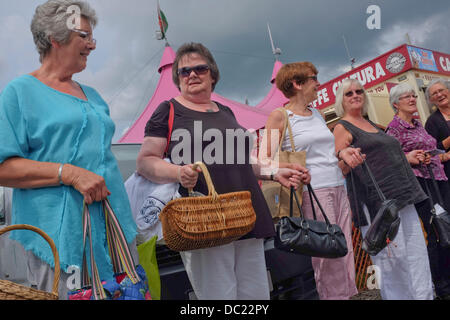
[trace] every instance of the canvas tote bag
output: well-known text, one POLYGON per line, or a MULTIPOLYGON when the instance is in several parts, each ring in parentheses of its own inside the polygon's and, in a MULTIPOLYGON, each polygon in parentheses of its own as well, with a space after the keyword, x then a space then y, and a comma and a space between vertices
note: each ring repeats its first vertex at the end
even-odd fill
MULTIPOLYGON (((279 182, 273 181, 262 181, 261 188, 271 213, 273 220, 278 221, 280 217, 290 216, 290 189, 282 186, 279 182)), ((306 151, 302 151, 296 152, 293 137, 292 129, 289 121, 289 117, 284 107, 276 109, 283 113, 285 118, 285 122, 279 146, 277 151, 280 163, 284 162, 289 163, 297 163, 305 167, 306 167, 306 151), (281 144, 283 143, 285 136, 286 128, 288 129, 291 146, 291 151, 281 150, 281 144)), ((296 192, 301 205, 303 189, 303 184, 300 184, 296 192)), ((300 216, 300 213, 297 207, 294 207, 293 216, 300 216)))

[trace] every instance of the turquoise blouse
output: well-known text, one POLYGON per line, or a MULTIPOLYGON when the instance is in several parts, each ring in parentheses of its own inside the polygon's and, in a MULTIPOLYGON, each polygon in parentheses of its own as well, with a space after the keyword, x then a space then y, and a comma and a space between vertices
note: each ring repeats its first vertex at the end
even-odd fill
MULTIPOLYGON (((9 83, 0 95, 0 164, 11 157, 18 157, 45 162, 67 163, 84 168, 104 177, 107 187, 111 193, 109 199, 129 243, 133 241, 136 235, 136 226, 133 220, 128 199, 116 160, 110 148, 115 126, 109 115, 109 110, 106 103, 94 89, 84 85, 80 85, 86 96, 87 101, 60 92, 49 87, 31 75, 23 75, 9 83)), ((62 270, 67 272, 69 266, 81 266, 83 249, 82 234, 82 214, 83 196, 71 186, 57 186, 33 189, 15 189, 13 195, 12 224, 29 224, 40 228, 52 238, 58 250, 62 270)), ((104 219, 100 203, 94 203, 90 208, 95 259, 102 279, 112 278, 112 267, 108 252, 104 219)), ((16 231, 11 233, 11 238, 20 242, 26 250, 30 250, 41 259, 53 267, 54 263, 53 255, 46 241, 38 235, 30 231, 16 231)))

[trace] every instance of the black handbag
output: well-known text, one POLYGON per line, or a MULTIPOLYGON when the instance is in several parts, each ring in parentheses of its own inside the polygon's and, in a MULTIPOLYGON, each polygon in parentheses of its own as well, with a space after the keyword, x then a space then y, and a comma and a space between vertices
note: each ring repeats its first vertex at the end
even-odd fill
MULTIPOLYGON (((427 194, 428 194, 431 207, 431 216, 430 223, 436 235, 438 244, 439 243, 442 248, 450 248, 450 215, 447 210, 443 209, 444 211, 438 214, 437 214, 433 200, 429 189, 427 183, 425 183, 426 189, 427 194)), ((427 168, 431 178, 434 189, 438 198, 438 204, 444 209, 443 200, 436 182, 431 166, 427 164, 427 168)))
POLYGON ((274 247, 280 250, 314 257, 331 258, 337 258, 345 256, 348 251, 346 240, 344 234, 339 226, 330 223, 311 186, 307 185, 310 196, 313 196, 320 209, 325 221, 317 221, 314 206, 311 197, 311 202, 314 216, 314 220, 307 220, 304 216, 296 193, 292 186, 290 192, 290 217, 281 217, 275 226, 276 230, 276 235, 274 241, 274 247), (293 198, 295 198, 300 215, 299 217, 293 217, 293 198))
MULTIPOLYGON (((400 218, 398 213, 400 209, 396 199, 387 199, 381 190, 370 169, 365 160, 362 165, 374 185, 378 195, 382 202, 382 203, 369 227, 367 232, 363 239, 361 247, 365 251, 371 256, 375 256, 391 242, 394 240, 398 232, 400 224, 400 218)), ((355 202, 357 198, 354 181, 353 172, 350 172, 354 199, 355 202)), ((359 215, 357 212, 357 216, 359 220, 359 215)), ((356 204, 357 209, 360 207, 356 204)))

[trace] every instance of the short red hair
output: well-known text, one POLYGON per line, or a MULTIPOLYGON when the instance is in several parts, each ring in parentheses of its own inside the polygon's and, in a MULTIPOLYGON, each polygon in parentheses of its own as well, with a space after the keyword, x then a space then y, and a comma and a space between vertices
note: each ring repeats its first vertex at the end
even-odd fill
POLYGON ((311 72, 317 76, 318 72, 315 66, 310 62, 296 62, 283 65, 281 69, 278 72, 275 80, 278 89, 284 94, 286 98, 290 98, 295 95, 295 91, 293 85, 294 80, 298 84, 305 82, 311 72))

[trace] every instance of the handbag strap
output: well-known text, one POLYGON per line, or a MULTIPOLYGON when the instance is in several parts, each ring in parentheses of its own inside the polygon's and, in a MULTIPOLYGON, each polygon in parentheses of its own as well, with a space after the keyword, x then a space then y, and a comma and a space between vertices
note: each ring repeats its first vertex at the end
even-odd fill
POLYGON ((293 201, 295 197, 296 203, 300 213, 300 217, 304 219, 304 215, 300 205, 299 202, 297 195, 293 186, 291 186, 290 189, 290 207, 289 211, 290 213, 290 217, 293 217, 293 201))
POLYGON ((169 117, 168 122, 168 130, 167 143, 166 148, 164 154, 167 155, 171 138, 172 133, 173 129, 174 117, 174 106, 172 101, 170 101, 169 117))
MULTIPOLYGON (((141 279, 137 273, 133 259, 124 234, 115 214, 108 200, 102 201, 102 206, 105 216, 106 234, 109 251, 114 272, 116 274, 125 272, 128 276, 133 284, 138 283, 141 279)), ((93 249, 91 229, 91 220, 88 206, 84 202, 83 207, 83 260, 82 275, 83 287, 91 285, 91 281, 87 272, 86 247, 86 238, 89 237, 92 283, 92 294, 96 300, 102 300, 106 299, 106 294, 104 291, 95 261, 93 249)))
POLYGON ((353 198, 354 206, 355 204, 356 215, 358 222, 359 227, 361 227, 361 223, 360 218, 359 208, 355 186, 354 175, 353 169, 351 169, 350 172, 350 176, 352 188, 353 198))
MULTIPOLYGON (((438 202, 440 206, 444 207, 443 203, 444 203, 442 196, 440 192, 432 169, 431 164, 427 165, 426 166, 432 181, 433 187, 435 191, 436 195, 438 199, 438 202)), ((431 196, 431 194, 429 194, 429 197, 432 199, 431 196)), ((428 187, 427 185, 428 193, 429 191, 428 187)), ((432 202, 432 208, 434 205, 432 202)), ((433 201, 433 200, 430 201, 434 202, 433 201)))
POLYGON ((285 137, 286 132, 286 128, 288 128, 289 136, 290 137, 291 149, 293 151, 295 151, 295 145, 293 141, 293 135, 289 120, 289 116, 285 108, 284 107, 280 107, 275 110, 279 110, 284 116, 284 121, 283 128, 280 141, 278 145, 277 151, 274 153, 272 153, 271 159, 276 158, 275 156, 281 151, 281 147, 285 137))
MULTIPOLYGON (((310 196, 312 195, 316 202, 327 224, 327 225, 331 225, 331 224, 328 218, 325 213, 325 212, 318 199, 311 185, 309 183, 307 186, 310 196)), ((314 218, 316 221, 316 218, 314 206, 312 201, 311 200, 312 211, 313 210, 314 218)))
MULTIPOLYGON (((215 189, 212 179, 206 166, 203 162, 199 161, 193 164, 193 170, 195 170, 199 167, 201 170, 204 176, 208 189, 208 196, 211 196, 213 201, 217 200, 219 196, 215 189)), ((193 188, 188 188, 188 194, 193 194, 193 188)))
POLYGON ((279 150, 281 149, 281 145, 283 142, 285 137, 286 127, 288 130, 290 143, 291 145, 291 151, 294 152, 295 150, 295 146, 293 137, 293 133, 292 128, 290 124, 289 117, 289 115, 284 107, 279 108, 279 110, 283 113, 285 117, 285 121, 283 129, 282 136, 280 141, 280 145, 279 150))
POLYGON ((385 201, 386 199, 385 195, 384 195, 379 186, 375 178, 366 161, 363 161, 362 165, 369 177, 374 185, 378 195, 381 200, 381 201, 385 201))
POLYGON ((108 246, 115 274, 116 273, 121 273, 125 272, 134 285, 141 280, 136 270, 134 261, 123 231, 117 218, 112 208, 108 199, 105 200, 101 202, 104 210, 105 216, 106 231, 108 246))
POLYGON ((308 193, 312 209, 314 220, 317 220, 315 209, 314 204, 313 206, 313 202, 312 191, 311 193, 309 187, 308 189, 308 193))
MULTIPOLYGON (((299 202, 297 194, 295 191, 294 187, 291 186, 290 191, 290 217, 293 217, 293 198, 295 198, 296 202, 298 208, 300 213, 300 217, 305 220, 305 217, 301 208, 300 202, 299 202)), ((314 197, 314 198, 318 205, 327 225, 331 225, 331 224, 322 207, 310 184, 307 185, 309 193, 314 197)), ((314 211, 314 205, 312 201, 311 203, 311 207, 312 205, 314 216, 315 221, 316 219, 314 211)))
POLYGON ((92 239, 92 235, 91 220, 88 206, 83 202, 83 212, 82 216, 83 230, 83 254, 82 277, 82 287, 86 287, 92 285, 92 293, 96 301, 97 300, 106 300, 106 294, 101 283, 101 282, 94 256, 93 246, 92 239), (92 283, 87 271, 86 246, 86 238, 89 237, 90 256, 91 264, 91 269, 92 283))
POLYGON ((427 179, 424 179, 425 189, 426 192, 428 196, 428 201, 430 204, 431 210, 433 214, 435 211, 433 199, 428 185, 427 179))

